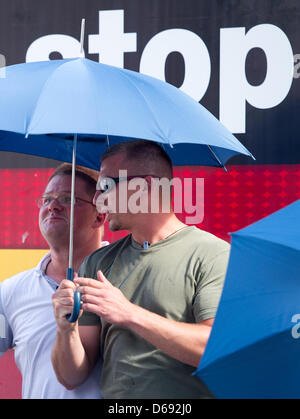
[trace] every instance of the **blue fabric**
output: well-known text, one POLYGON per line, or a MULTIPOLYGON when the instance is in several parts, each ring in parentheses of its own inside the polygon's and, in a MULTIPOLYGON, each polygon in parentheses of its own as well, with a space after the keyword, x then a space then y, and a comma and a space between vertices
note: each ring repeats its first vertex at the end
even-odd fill
POLYGON ((251 156, 250 152, 209 112, 201 105, 172 85, 139 73, 102 64, 83 58, 21 64, 7 67, 5 72, 6 77, 0 79, 0 150, 12 151, 38 155, 64 161, 70 161, 73 134, 78 134, 78 164, 98 169, 100 156, 107 147, 107 135, 110 144, 131 139, 147 139, 164 144, 175 165, 219 165, 218 158, 223 165, 232 156, 239 153, 251 156), (216 159, 206 145, 210 145, 217 157, 216 159))
POLYGON ((213 328, 207 347, 196 373, 218 398, 300 398, 299 378, 300 374, 300 339, 292 335, 292 330, 297 324, 293 317, 300 312, 300 200, 291 205, 232 235, 232 248, 223 292, 213 328))

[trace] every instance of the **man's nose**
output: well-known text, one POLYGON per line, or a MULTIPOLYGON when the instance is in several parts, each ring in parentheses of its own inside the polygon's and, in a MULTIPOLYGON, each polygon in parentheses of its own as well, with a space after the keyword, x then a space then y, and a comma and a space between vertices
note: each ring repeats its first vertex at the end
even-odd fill
POLYGON ((53 198, 50 203, 49 205, 48 203, 48 210, 50 211, 57 210, 61 210, 63 207, 59 202, 57 198, 53 198))
POLYGON ((93 204, 96 205, 97 198, 98 198, 101 192, 98 190, 97 189, 93 198, 93 204))

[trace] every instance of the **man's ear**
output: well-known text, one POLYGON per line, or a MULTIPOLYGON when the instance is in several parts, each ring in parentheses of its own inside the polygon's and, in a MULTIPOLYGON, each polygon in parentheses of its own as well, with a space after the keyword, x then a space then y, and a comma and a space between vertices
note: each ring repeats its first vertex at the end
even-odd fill
POLYGON ((102 227, 104 224, 106 220, 107 216, 107 214, 102 213, 98 213, 98 211, 96 217, 93 227, 98 228, 102 227))

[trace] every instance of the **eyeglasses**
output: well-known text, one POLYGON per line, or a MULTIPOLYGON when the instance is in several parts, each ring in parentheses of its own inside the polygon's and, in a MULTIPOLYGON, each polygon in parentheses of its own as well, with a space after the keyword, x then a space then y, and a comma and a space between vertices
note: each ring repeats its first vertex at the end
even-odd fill
POLYGON ((98 180, 96 187, 96 190, 102 193, 108 192, 112 190, 119 182, 123 181, 127 181, 136 178, 145 178, 149 176, 152 177, 156 177, 158 176, 148 175, 133 175, 135 176, 119 177, 104 177, 98 180))
MULTIPOLYGON (((37 199, 36 201, 38 208, 49 206, 55 199, 59 205, 65 207, 69 207, 71 204, 71 197, 70 195, 52 196, 48 195, 50 196, 44 196, 37 199)), ((75 205, 79 202, 83 202, 88 203, 94 206, 93 202, 78 197, 74 197, 74 205, 75 205)))

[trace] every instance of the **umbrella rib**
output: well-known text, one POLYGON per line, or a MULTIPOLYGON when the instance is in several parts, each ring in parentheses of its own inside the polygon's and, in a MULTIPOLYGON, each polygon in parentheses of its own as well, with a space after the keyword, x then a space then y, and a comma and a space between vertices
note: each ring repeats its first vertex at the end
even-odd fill
POLYGON ((225 166, 218 157, 216 153, 215 153, 210 145, 207 145, 207 146, 209 150, 220 166, 221 167, 226 171, 224 172, 227 172, 227 168, 225 166))
MULTIPOLYGON (((102 121, 106 126, 105 132, 103 132, 104 135, 106 139, 107 147, 108 148, 110 147, 109 134, 109 124, 106 119, 104 122, 102 121)), ((98 115, 102 115, 101 114, 99 106, 99 99, 97 96, 96 90, 93 91, 94 103, 94 107, 97 108, 98 112, 98 115)), ((94 73, 87 68, 89 72, 90 77, 96 82, 96 79, 94 73)), ((97 121, 98 123, 98 118, 97 121)))
MULTIPOLYGON (((36 102, 34 106, 34 110, 31 112, 31 116, 30 123, 26 125, 26 131, 25 135, 27 138, 29 134, 30 136, 30 132, 28 132, 28 125, 30 126, 31 122, 32 121, 34 117, 42 95, 46 85, 50 82, 49 81, 53 76, 57 69, 66 64, 65 60, 59 60, 57 61, 62 61, 62 63, 59 63, 59 66, 55 67, 43 84, 43 86, 40 90, 40 92, 37 98, 36 102)), ((69 59, 68 62, 70 61, 69 59)))
POLYGON ((152 114, 158 129, 162 134, 161 136, 164 140, 168 140, 169 144, 172 145, 171 143, 162 131, 157 118, 155 112, 152 108, 147 99, 143 93, 132 81, 127 75, 125 71, 121 72, 121 73, 130 83, 138 92, 143 99, 147 106, 151 114, 152 114))

